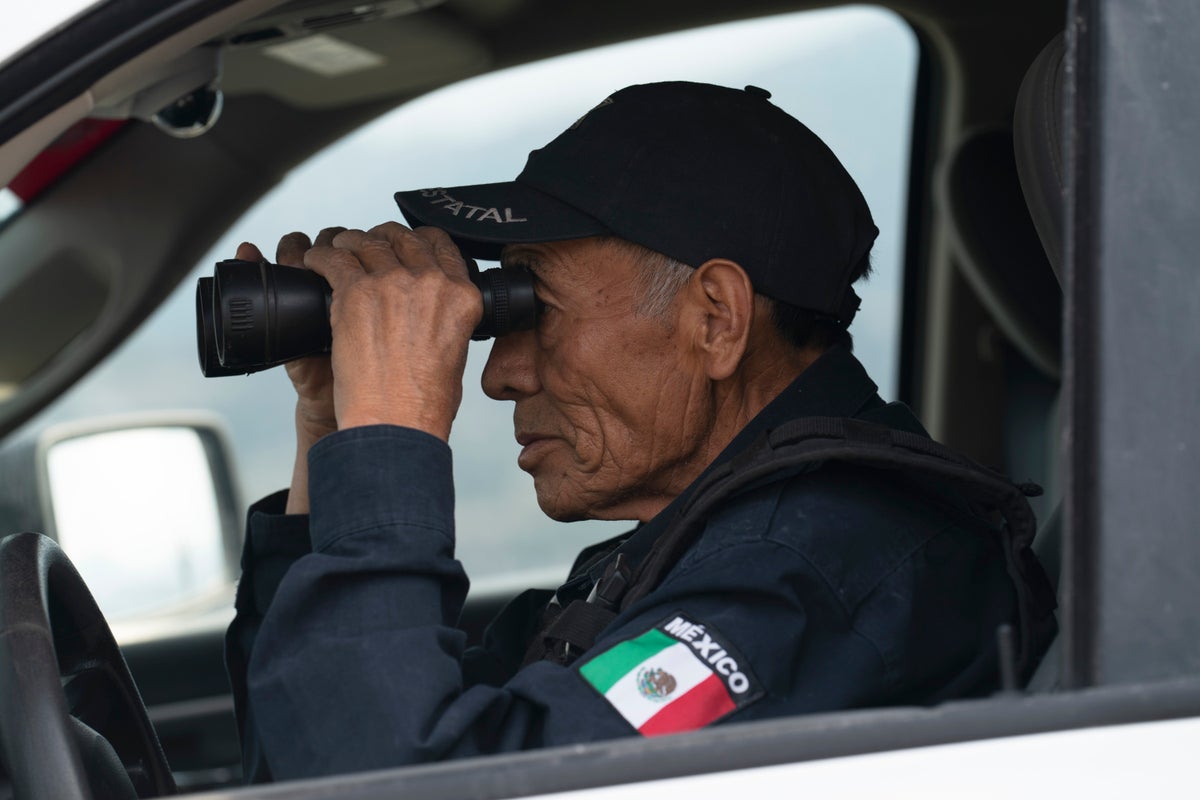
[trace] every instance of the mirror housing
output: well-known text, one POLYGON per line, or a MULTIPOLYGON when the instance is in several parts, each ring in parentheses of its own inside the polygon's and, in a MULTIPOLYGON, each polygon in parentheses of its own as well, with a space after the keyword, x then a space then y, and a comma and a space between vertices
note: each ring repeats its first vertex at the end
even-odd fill
POLYGON ((200 413, 141 414, 52 425, 38 434, 33 449, 33 468, 42 531, 57 541, 78 568, 107 618, 118 619, 179 612, 227 601, 228 590, 236 578, 240 553, 240 503, 224 427, 217 416, 200 413))

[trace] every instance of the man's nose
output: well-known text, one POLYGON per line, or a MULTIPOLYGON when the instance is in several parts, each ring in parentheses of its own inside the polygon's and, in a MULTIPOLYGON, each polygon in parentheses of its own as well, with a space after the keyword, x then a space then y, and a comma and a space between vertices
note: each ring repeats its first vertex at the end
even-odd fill
POLYGON ((488 359, 482 374, 482 388, 489 397, 498 400, 515 400, 536 394, 540 387, 535 367, 534 353, 536 344, 534 331, 520 331, 494 339, 488 359))

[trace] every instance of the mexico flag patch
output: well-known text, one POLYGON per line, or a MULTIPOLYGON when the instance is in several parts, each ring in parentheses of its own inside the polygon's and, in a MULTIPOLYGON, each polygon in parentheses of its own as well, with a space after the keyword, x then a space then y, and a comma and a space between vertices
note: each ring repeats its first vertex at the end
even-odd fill
POLYGON ((578 668, 582 677, 597 691, 642 735, 651 736, 689 731, 705 726, 758 699, 763 692, 743 660, 716 631, 682 614, 674 614, 662 623, 636 638, 618 643, 578 668))

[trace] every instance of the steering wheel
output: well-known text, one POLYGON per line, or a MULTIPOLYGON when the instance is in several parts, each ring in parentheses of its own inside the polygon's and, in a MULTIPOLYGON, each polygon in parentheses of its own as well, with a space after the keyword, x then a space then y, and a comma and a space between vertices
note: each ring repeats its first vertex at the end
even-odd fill
POLYGON ((173 777, 130 672, 108 626, 81 577, 54 540, 36 533, 19 533, 0 540, 0 756, 12 782, 15 797, 59 800, 148 797, 176 794, 173 777))

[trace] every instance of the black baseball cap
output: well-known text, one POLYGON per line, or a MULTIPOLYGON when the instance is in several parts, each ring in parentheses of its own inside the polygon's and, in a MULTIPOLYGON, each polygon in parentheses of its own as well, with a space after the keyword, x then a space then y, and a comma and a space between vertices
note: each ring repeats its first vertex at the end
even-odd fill
POLYGON ((850 276, 867 255, 878 232, 861 191, 831 150, 808 128, 769 101, 769 91, 749 86, 742 90, 686 81, 629 86, 609 96, 546 146, 531 153, 522 172, 511 182, 397 192, 394 198, 410 225, 441 227, 470 258, 497 260, 504 244, 556 241, 612 234, 695 267, 713 258, 726 258, 743 266, 757 292, 849 325, 860 302, 850 286, 850 276))

